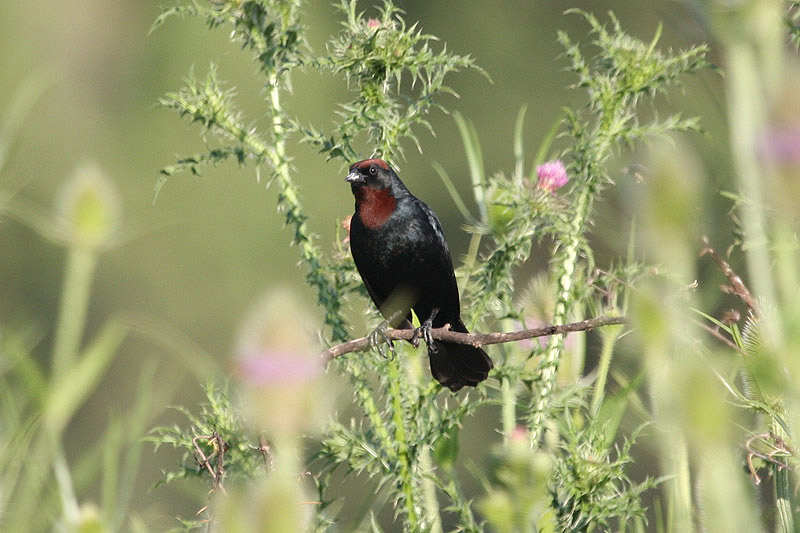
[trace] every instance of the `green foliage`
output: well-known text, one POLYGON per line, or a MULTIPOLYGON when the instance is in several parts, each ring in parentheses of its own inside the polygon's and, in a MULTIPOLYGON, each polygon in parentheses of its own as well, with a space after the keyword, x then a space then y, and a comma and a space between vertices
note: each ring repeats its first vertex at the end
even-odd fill
POLYGON ((299 187, 286 155, 286 146, 291 138, 317 146, 328 157, 351 161, 357 153, 367 151, 356 147, 356 137, 363 132, 369 132, 365 143, 371 153, 393 161, 401 156, 403 139, 416 142, 415 127, 430 127, 424 116, 439 105, 438 98, 443 94, 452 93, 444 83, 445 75, 463 68, 475 68, 470 58, 431 49, 432 37, 405 25, 398 8, 388 1, 384 3, 379 19, 366 19, 357 9, 355 1, 341 1, 340 11, 346 15, 341 33, 329 41, 327 54, 317 54, 308 47, 300 19, 300 1, 195 2, 166 9, 153 25, 159 26, 172 15, 189 15, 205 19, 210 28, 226 27, 231 33, 231 38, 253 53, 260 74, 263 78, 270 117, 268 124, 245 121, 244 115, 235 108, 235 90, 222 88, 213 63, 204 82, 190 75, 185 88, 161 99, 160 104, 199 124, 219 143, 202 153, 180 158, 175 164, 162 168, 156 195, 170 176, 185 170, 198 175, 202 166, 233 159, 240 164, 253 163, 259 173, 264 166, 269 170, 269 182, 278 182, 278 206, 285 213, 286 223, 294 229, 294 243, 300 248, 309 284, 316 288, 319 302, 325 310, 331 340, 340 341, 347 339, 347 328, 341 312, 342 296, 353 288, 352 277, 338 264, 326 261, 306 223, 307 216, 300 202, 299 187), (326 134, 314 124, 304 124, 283 110, 292 71, 307 65, 354 82, 358 92, 353 101, 340 105, 332 134, 326 134))
MULTIPOLYGON (((654 99, 679 86, 684 77, 708 66, 706 45, 675 52, 658 49, 660 28, 648 43, 626 33, 613 13, 605 24, 589 12, 570 10, 588 23, 589 37, 577 43, 563 31, 558 34, 569 70, 585 99, 581 107, 564 110, 564 118, 542 142, 527 173, 522 132, 524 109, 514 128, 513 169, 486 173, 475 127, 457 114, 479 216, 473 216, 442 166, 437 168, 473 235, 469 254, 463 267, 465 314, 471 327, 508 330, 534 319, 557 324, 591 313, 635 313, 642 360, 631 378, 614 369, 611 358, 623 348, 626 331, 618 326, 601 334, 597 380, 584 369, 585 344, 569 346, 562 334, 533 345, 501 345, 492 381, 454 398, 426 378, 424 355, 405 346, 388 356, 345 354, 330 365, 348 377, 356 416, 331 420, 310 462, 319 497, 311 524, 319 532, 336 527, 380 532, 376 514, 389 501, 397 524, 407 531, 442 531, 447 523, 462 531, 548 531, 643 530, 652 519, 661 530, 685 530, 697 520, 709 525, 732 522, 717 511, 725 500, 720 480, 736 476, 730 447, 738 433, 722 423, 728 408, 720 398, 729 393, 746 410, 765 416, 762 425, 749 428, 748 459, 762 459, 775 476, 777 522, 787 533, 793 526, 788 485, 795 468, 788 420, 797 404, 780 350, 765 341, 770 323, 757 315, 744 331, 715 321, 708 329, 744 360, 732 370, 709 355, 685 311, 690 297, 640 259, 633 226, 627 256, 598 267, 589 236, 603 191, 617 185, 611 165, 613 158, 649 139, 700 130, 698 121, 675 114, 659 117, 654 99), (459 431, 477 411, 500 405, 501 435, 484 470, 471 469, 485 489, 477 507, 461 483, 464 454, 459 431), (336 474, 367 479, 374 496, 351 523, 342 523, 336 507, 348 499, 335 486, 336 474), (663 476, 634 480, 630 467, 644 426, 653 427, 663 476), (539 181, 540 166, 552 152, 565 164, 570 184, 557 191, 539 181), (550 276, 522 280, 520 272, 537 247, 552 246, 550 276), (665 517, 646 510, 642 494, 651 489, 666 501, 665 517), (652 407, 640 398, 640 384, 647 382, 652 407), (693 448, 714 459, 688 459, 693 448), (631 427, 625 415, 632 412, 642 419, 631 427), (698 483, 700 504, 696 507, 691 490, 698 483), (577 362, 566 366, 570 352, 577 352, 577 362), (519 286, 533 288, 521 299, 519 286), (570 386, 560 391, 558 377, 570 386)), ((477 68, 469 57, 433 48, 434 37, 405 22, 401 10, 387 0, 372 19, 359 12, 355 1, 338 3, 343 27, 320 54, 305 41, 298 1, 192 3, 168 9, 157 22, 176 14, 204 17, 210 28, 224 27, 254 58, 269 109, 267 123, 250 120, 237 107, 236 92, 220 82, 213 64, 203 82, 190 75, 186 88, 163 98, 160 103, 201 126, 215 144, 162 170, 162 180, 182 170, 198 174, 203 166, 233 159, 267 171, 307 271, 307 279, 325 313, 325 337, 330 343, 347 339, 349 327, 342 311, 346 296, 363 291, 339 239, 329 260, 317 245, 299 198, 302 185, 285 155, 290 142, 311 143, 326 157, 349 161, 364 153, 396 161, 405 143, 419 144, 415 130, 431 127, 426 115, 442 106, 438 98, 453 92, 444 84, 448 73, 477 68), (291 73, 302 66, 345 79, 354 97, 336 107, 332 127, 305 124, 285 111, 291 73)), ((190 457, 225 457, 225 472, 249 478, 264 467, 225 394, 208 389, 208 401, 197 416, 182 408, 192 427, 159 428, 152 440, 184 451, 184 466, 166 479, 209 474, 212 487, 220 487, 222 470, 188 465, 190 457)), ((684 236, 656 243, 679 277, 687 274, 686 216, 672 222, 675 204, 690 197, 675 179, 675 192, 653 202, 644 217, 654 230, 684 236)), ((745 525, 758 520, 749 499, 737 515, 745 525)), ((741 477, 729 484, 736 498, 748 499, 741 477)))
POLYGON ((124 409, 112 413, 107 424, 100 424, 100 436, 82 440, 86 444, 68 455, 63 444, 79 411, 84 407, 106 377, 110 367, 119 354, 120 345, 141 326, 128 318, 117 315, 106 318, 90 336, 86 335, 87 311, 94 271, 102 251, 116 242, 120 214, 115 190, 109 179, 94 165, 83 165, 64 184, 53 215, 12 197, 4 208, 7 212, 57 244, 66 247, 66 259, 60 305, 57 316, 48 319, 56 325, 52 332, 32 321, 19 321, 0 324, 0 480, 0 527, 5 531, 36 531, 57 528, 72 531, 106 531, 123 529, 131 520, 129 513, 134 494, 133 488, 141 454, 138 439, 165 393, 153 389, 155 367, 145 363, 134 386, 137 398, 124 409), (49 357, 41 357, 44 335, 52 335, 54 340, 49 357), (89 488, 96 489, 97 504, 86 501, 89 488))
POLYGON ((179 479, 205 477, 208 473, 208 467, 217 472, 216 460, 221 456, 225 459, 220 462, 224 466, 224 477, 235 480, 239 478, 250 478, 263 473, 264 468, 268 465, 256 439, 250 438, 239 413, 231 403, 228 384, 219 387, 210 382, 205 388, 206 401, 199 406, 200 410, 199 414, 194 414, 182 406, 175 406, 176 410, 185 416, 188 422, 188 428, 177 425, 155 427, 144 440, 155 444, 156 449, 163 445, 168 445, 183 452, 180 469, 166 472, 165 477, 158 485, 179 479), (225 444, 220 448, 219 443, 225 444))
MULTIPOLYGON (((615 16, 610 15, 612 31, 608 31, 592 14, 573 9, 588 22, 594 39, 591 44, 597 49, 593 57, 587 58, 579 45, 572 43, 567 35, 560 31, 559 39, 566 50, 566 56, 570 62, 570 71, 578 77, 577 87, 587 90, 588 103, 579 111, 567 110, 566 128, 572 144, 563 154, 573 159, 568 168, 573 184, 571 210, 565 213, 568 229, 557 236, 557 249, 553 259, 558 294, 552 319, 554 323, 565 323, 571 315, 580 314, 587 304, 579 289, 587 273, 594 269, 593 254, 586 244, 586 234, 591 221, 593 205, 608 178, 605 168, 608 158, 623 146, 653 135, 662 135, 669 131, 690 131, 698 128, 695 120, 684 120, 676 116, 643 124, 639 120, 639 105, 643 96, 654 96, 675 84, 681 75, 693 72, 707 64, 704 59, 707 48, 702 46, 672 55, 663 55, 655 50, 660 31, 649 44, 624 34, 615 16)), ((548 346, 541 364, 542 382, 531 406, 532 439, 536 442, 543 432, 544 414, 551 395, 563 345, 563 336, 555 336, 548 346)))
MULTIPOLYGON (((777 102, 782 87, 782 28, 795 48, 800 42, 798 2, 747 0, 703 6, 724 60, 732 168, 714 168, 715 175, 733 175, 728 254, 718 254, 706 240, 699 260, 694 217, 705 174, 704 162, 676 134, 700 132, 699 121, 656 108, 688 75, 708 67, 706 45, 679 51, 662 49, 660 28, 645 42, 627 33, 612 13, 605 20, 582 10, 569 10, 588 28, 586 37, 557 33, 582 104, 566 110, 526 160, 523 107, 513 128, 513 158, 506 169, 486 170, 476 127, 456 112, 474 197, 462 199, 443 165, 436 168, 463 217, 472 242, 459 274, 466 321, 478 331, 506 330, 600 314, 630 317, 624 326, 491 348, 496 367, 487 383, 452 396, 429 378, 425 351, 399 345, 391 354, 346 354, 331 362, 328 375, 346 375, 342 406, 322 430, 315 425, 330 409, 336 387, 318 375, 295 383, 293 371, 307 371, 318 347, 300 331, 310 322, 300 308, 278 298, 250 334, 253 351, 273 349, 271 364, 293 367, 279 377, 248 376, 229 385, 207 357, 159 325, 117 313, 88 320, 94 275, 105 251, 120 244, 126 230, 116 190, 97 165, 81 165, 57 196, 52 215, 0 183, 0 215, 17 221, 65 250, 62 292, 55 315, 0 322, 0 530, 145 531, 134 505, 143 441, 180 451, 180 464, 167 467, 157 491, 174 482, 200 486, 197 517, 178 520, 177 530, 274 531, 445 531, 547 532, 735 530, 792 532, 797 529, 798 437, 800 422, 800 243, 792 194, 797 162, 769 159, 769 128, 791 122, 777 102), (92 421, 99 434, 75 435, 78 417, 101 388, 126 341, 136 334, 173 354, 208 383, 201 405, 174 407, 186 420, 144 433, 176 387, 160 359, 146 358, 125 407, 110 406, 108 420, 92 421), (612 188, 620 189, 618 224, 631 219, 627 255, 606 260, 596 245, 597 205, 612 188), (565 186, 542 182, 540 165, 554 158, 566 165, 565 186), (650 161, 637 167, 635 187, 618 177, 617 161, 630 158, 650 161), (549 272, 531 275, 529 265, 549 248, 549 272), (367 495, 357 503, 341 483, 364 485, 367 495), (640 150, 642 143, 661 136, 676 142, 640 150), (488 421, 487 426, 465 439, 464 427, 488 421), (272 442, 261 433, 274 420, 272 442), (716 269, 699 269, 710 257, 716 269), (271 334, 286 344, 266 342, 271 334)), ((342 235, 324 247, 311 229, 301 193, 312 186, 293 167, 288 154, 302 142, 343 163, 370 154, 397 162, 408 145, 421 149, 418 131, 432 130, 430 113, 444 110, 452 73, 482 71, 468 55, 453 54, 388 0, 364 13, 353 0, 338 0, 334 7, 342 25, 319 52, 306 39, 302 0, 196 0, 165 9, 154 28, 173 16, 199 18, 212 30, 221 30, 250 57, 266 103, 255 112, 241 104, 236 87, 213 62, 202 76, 190 71, 184 87, 161 98, 159 104, 199 127, 206 148, 162 168, 155 195, 176 173, 199 175, 211 164, 251 165, 272 189, 325 319, 313 336, 331 344, 351 337, 346 308, 352 299, 365 296, 342 235), (307 123, 290 114, 292 75, 302 68, 346 82, 350 95, 317 122, 307 123)), ((0 122, 0 172, 26 112, 54 74, 40 71, 23 83, 0 122)))
POLYGON ((567 532, 606 530, 621 530, 630 522, 642 524, 646 513, 640 498, 644 492, 655 487, 656 483, 651 478, 637 484, 631 481, 626 472, 626 466, 633 462, 631 449, 635 442, 638 430, 623 440, 623 444, 615 449, 609 445, 610 440, 602 419, 591 419, 585 406, 581 409, 566 408, 559 416, 562 439, 559 449, 555 456, 552 479, 550 485, 558 531, 567 532))
POLYGON ((338 7, 346 16, 341 33, 327 44, 329 55, 319 60, 320 66, 334 74, 344 76, 355 88, 356 95, 352 101, 342 104, 338 112, 339 120, 330 137, 312 128, 305 129, 305 140, 317 146, 330 157, 341 157, 351 162, 359 152, 352 144, 361 133, 367 133, 366 145, 373 155, 393 161, 402 155, 402 141, 411 140, 421 150, 414 129, 420 126, 430 129, 430 124, 425 117, 432 109, 441 108, 438 99, 441 94, 455 94, 444 83, 446 75, 464 68, 476 68, 471 58, 448 53, 444 47, 437 53, 429 44, 436 38, 417 29, 415 24, 407 28, 400 9, 388 0, 379 10, 379 18, 366 18, 359 12, 355 1, 342 0, 338 7))
POLYGON ((480 503, 480 507, 492 529, 499 532, 532 531, 544 521, 541 517, 550 504, 548 489, 553 473, 553 459, 550 454, 540 450, 534 451, 530 449, 528 434, 523 430, 517 430, 508 443, 496 446, 491 454, 488 469, 489 475, 487 493, 480 503))
MULTIPOLYGON (((485 219, 472 229, 476 234, 491 236, 495 246, 476 264, 469 278, 471 284, 465 292, 467 296, 475 295, 475 300, 469 307, 469 323, 473 323, 486 316, 491 309, 496 319, 518 318, 518 312, 512 298, 514 291, 513 269, 519 266, 529 258, 535 241, 540 241, 563 230, 562 216, 564 207, 560 200, 536 185, 535 181, 524 176, 522 170, 525 164, 523 153, 518 153, 515 159, 515 172, 510 178, 501 172, 490 176, 481 184, 479 196, 484 201, 482 211, 486 212, 485 219)), ((466 133, 470 127, 462 123, 461 129, 468 152, 478 153, 477 140, 466 133)), ((521 129, 517 128, 514 142, 522 144, 521 129)), ((482 167, 475 170, 481 176, 486 174, 482 167)), ((521 112, 519 118, 519 124, 525 115, 521 112)))
POLYGON ((346 368, 354 374, 350 376, 365 409, 365 421, 351 421, 348 426, 335 422, 330 425, 328 436, 323 439, 315 462, 321 462, 323 472, 331 472, 341 466, 349 473, 363 474, 375 480, 376 491, 388 490, 395 504, 397 514, 402 512, 406 520, 417 528, 429 527, 432 516, 425 510, 419 494, 427 481, 455 497, 451 509, 475 523, 472 512, 447 476, 440 477, 427 470, 432 457, 444 472, 452 471, 457 452, 457 436, 463 420, 485 405, 486 400, 471 393, 458 400, 451 398, 437 398, 440 394, 439 386, 429 383, 424 385, 413 379, 409 380, 400 376, 410 376, 409 368, 401 363, 401 359, 410 356, 410 365, 419 364, 418 356, 411 356, 407 349, 390 358, 369 361, 380 380, 374 386, 364 379, 354 357, 347 356, 346 368))
POLYGON ((796 47, 800 47, 800 2, 790 1, 786 12, 785 21, 788 31, 789 39, 793 42, 796 47))
POLYGON ((177 93, 170 93, 160 99, 160 104, 165 107, 177 111, 181 116, 200 123, 204 129, 226 143, 204 153, 178 160, 176 164, 161 168, 162 178, 156 186, 156 195, 168 177, 180 172, 188 171, 199 176, 201 167, 205 164, 218 164, 232 157, 240 164, 244 164, 249 157, 262 164, 268 159, 267 154, 273 152, 264 141, 242 123, 241 113, 232 110, 235 90, 223 88, 217 76, 216 67, 212 64, 204 81, 199 80, 191 73, 186 81, 187 86, 177 93))
MULTIPOLYGON (((164 169, 157 190, 176 172, 187 171, 197 175, 203 165, 229 159, 270 168, 270 181, 278 181, 278 206, 286 213, 286 222, 295 229, 294 243, 300 246, 310 285, 316 288, 319 300, 324 308, 332 342, 346 339, 348 331, 341 312, 342 296, 359 287, 349 257, 339 251, 330 262, 324 258, 305 222, 307 217, 299 201, 299 186, 284 154, 290 137, 314 145, 328 157, 350 161, 361 151, 356 143, 367 145, 370 153, 393 161, 401 155, 403 140, 417 143, 415 128, 430 127, 425 115, 439 107, 439 96, 453 92, 444 84, 446 74, 474 66, 470 58, 432 49, 433 37, 405 24, 399 9, 387 0, 376 19, 366 18, 352 1, 343 1, 338 7, 345 16, 340 33, 329 41, 326 54, 316 54, 307 47, 297 13, 298 2, 225 2, 185 5, 166 10, 156 24, 175 14, 205 17, 210 27, 227 26, 246 49, 254 50, 261 74, 266 78, 266 94, 272 117, 269 125, 245 126, 243 114, 235 110, 235 91, 223 89, 213 65, 204 82, 190 76, 185 89, 162 98, 161 103, 201 126, 217 140, 218 145, 201 154, 184 158, 164 169), (339 106, 331 133, 325 133, 313 124, 302 124, 282 109, 292 69, 308 64, 324 73, 345 78, 355 90, 354 99, 339 106)), ((417 446, 418 442, 443 442, 468 412, 474 411, 481 402, 464 402, 455 411, 434 409, 437 388, 424 389, 399 377, 405 372, 396 358, 379 360, 366 374, 362 360, 347 357, 338 363, 349 376, 370 427, 333 425, 319 455, 333 466, 343 463, 355 471, 364 471, 379 480, 377 485, 391 487, 394 501, 414 530, 430 518, 420 517, 423 502, 415 493, 428 482, 422 479, 419 465, 429 460, 430 446, 417 446), (373 372, 382 377, 377 389, 369 381, 373 372)), ((176 428, 170 435, 173 444, 186 449, 188 440, 180 441, 180 430, 176 428)), ((195 425, 205 420, 210 430, 214 426, 207 412, 194 420, 195 425)), ((460 509, 471 518, 471 513, 462 501, 460 509)))

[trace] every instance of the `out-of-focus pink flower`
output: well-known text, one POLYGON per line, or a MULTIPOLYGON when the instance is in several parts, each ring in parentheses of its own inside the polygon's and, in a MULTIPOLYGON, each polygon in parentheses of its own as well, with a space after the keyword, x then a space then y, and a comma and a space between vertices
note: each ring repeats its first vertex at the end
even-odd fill
POLYGON ((800 160, 800 124, 793 124, 788 126, 776 127, 767 131, 762 141, 760 148, 761 156, 771 162, 782 164, 797 164, 800 160))
POLYGON ((521 442, 527 444, 529 441, 529 432, 525 427, 521 426, 516 426, 511 435, 510 436, 510 441, 515 442, 521 442))
POLYGON ((371 18, 367 20, 367 27, 372 29, 377 27, 380 26, 380 21, 377 19, 371 18))
MULTIPOLYGON (((527 350, 533 350, 536 345, 540 348, 546 348, 550 342, 551 336, 548 335, 520 341, 520 346, 527 350)), ((525 318, 520 325, 524 329, 534 329, 544 327, 549 325, 549 323, 539 318, 525 318)), ((573 349, 576 344, 576 337, 577 333, 567 333, 564 337, 564 348, 568 350, 573 349)))
POLYGON ((240 356, 236 362, 237 369, 241 376, 242 381, 250 385, 259 386, 285 384, 299 384, 317 379, 324 372, 320 357, 309 357, 302 354, 287 352, 271 351, 273 352, 256 352, 240 356))
POLYGON ((553 160, 545 163, 536 167, 538 179, 538 186, 544 190, 553 193, 568 182, 568 178, 565 166, 561 160, 553 160))
POLYGON ((330 385, 325 383, 324 363, 319 354, 320 349, 312 329, 315 319, 309 314, 305 305, 293 292, 285 288, 274 288, 245 316, 235 344, 233 366, 242 394, 243 412, 253 427, 266 431, 275 439, 288 438, 301 432, 318 430, 330 403, 328 396, 330 385))

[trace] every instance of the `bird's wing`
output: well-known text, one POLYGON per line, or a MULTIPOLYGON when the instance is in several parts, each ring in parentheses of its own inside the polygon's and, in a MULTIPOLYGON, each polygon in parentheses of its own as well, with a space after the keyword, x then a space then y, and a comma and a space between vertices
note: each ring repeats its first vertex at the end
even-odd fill
POLYGON ((428 222, 433 228, 437 240, 438 248, 442 253, 438 259, 441 265, 437 265, 439 271, 448 273, 448 279, 446 284, 447 294, 447 299, 456 310, 459 306, 459 297, 457 283, 450 253, 443 229, 437 215, 428 205, 419 200, 419 205, 425 214, 428 222))
POLYGON ((448 257, 449 257, 449 250, 440 221, 435 213, 428 205, 423 202, 418 200, 418 204, 426 216, 428 222, 433 229, 439 244, 442 246, 448 257))
MULTIPOLYGON (((379 310, 383 310, 383 307, 386 302, 386 297, 379 294, 365 276, 360 276, 369 295, 376 306, 379 310)), ((412 317, 410 311, 408 315, 399 321, 395 319, 391 321, 392 327, 403 329, 412 329, 412 317)))
POLYGON ((373 301, 376 307, 380 308, 384 303, 386 299, 379 295, 378 294, 366 278, 362 276, 362 280, 366 288, 369 295, 373 301))

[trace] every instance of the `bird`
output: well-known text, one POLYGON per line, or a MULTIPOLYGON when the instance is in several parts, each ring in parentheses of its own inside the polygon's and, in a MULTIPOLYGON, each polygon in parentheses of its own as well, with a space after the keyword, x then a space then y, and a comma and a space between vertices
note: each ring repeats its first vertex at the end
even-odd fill
POLYGON ((459 293, 449 248, 439 219, 430 207, 411 193, 388 163, 382 159, 370 158, 352 164, 346 177, 355 199, 355 212, 351 218, 349 240, 352 257, 369 295, 386 320, 383 324, 402 329, 413 329, 411 310, 416 314, 421 324, 414 337, 414 345, 418 344, 420 335, 426 340, 432 377, 455 393, 465 386, 476 386, 487 378, 494 363, 480 347, 432 339, 430 330, 448 325, 452 331, 469 333, 461 319, 459 293))

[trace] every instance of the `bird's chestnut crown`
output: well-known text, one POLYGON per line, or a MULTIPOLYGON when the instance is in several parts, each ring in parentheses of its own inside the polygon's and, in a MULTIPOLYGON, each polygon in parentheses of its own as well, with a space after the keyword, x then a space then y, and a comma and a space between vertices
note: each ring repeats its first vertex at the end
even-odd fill
POLYGON ((368 159, 352 164, 345 180, 355 186, 367 186, 378 189, 384 189, 391 186, 391 169, 387 163, 380 159, 368 159))

